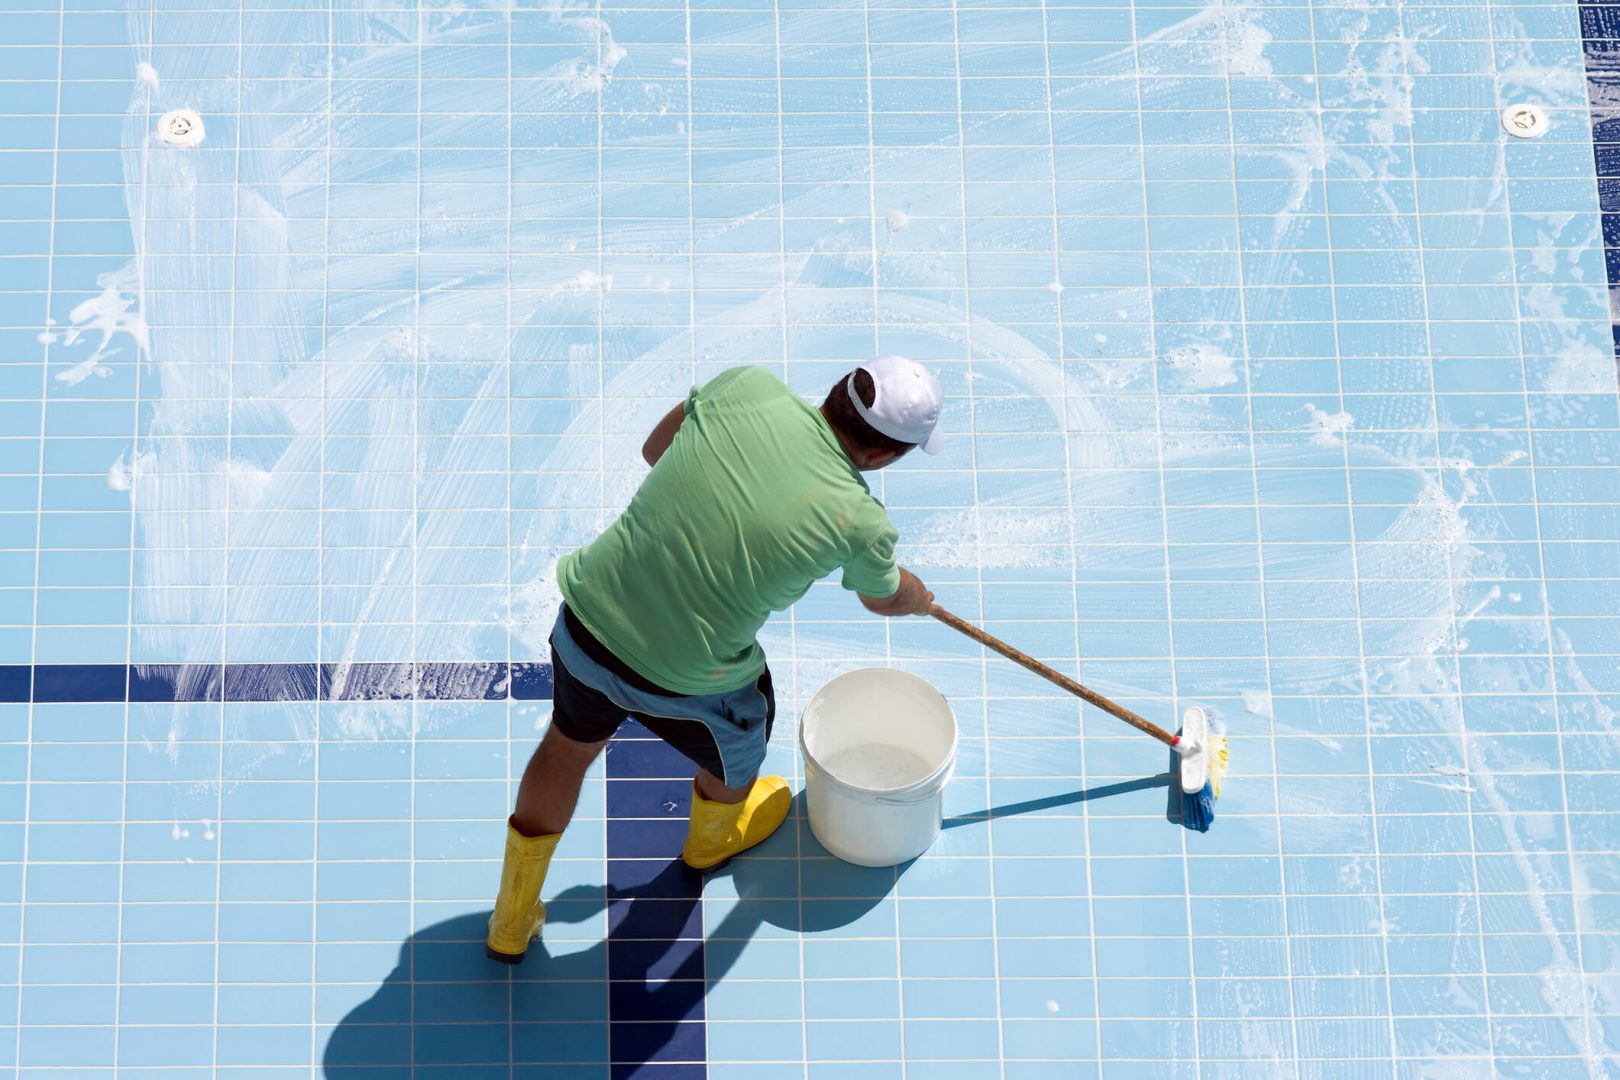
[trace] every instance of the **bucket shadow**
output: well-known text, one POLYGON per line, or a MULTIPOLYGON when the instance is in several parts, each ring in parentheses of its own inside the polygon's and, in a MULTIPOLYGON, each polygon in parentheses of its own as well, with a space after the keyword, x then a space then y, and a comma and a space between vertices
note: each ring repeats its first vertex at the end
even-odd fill
POLYGON ((1003 805, 946 819, 942 823, 943 830, 984 823, 994 819, 1047 810, 1160 787, 1170 789, 1166 815, 1173 821, 1180 823, 1180 798, 1171 773, 1090 788, 1048 797, 1003 805))
MULTIPOLYGON (((584 922, 607 912, 608 937, 574 952, 571 943, 535 942, 524 964, 513 969, 483 956, 487 911, 463 914, 422 929, 403 942, 396 966, 366 1001, 354 1007, 334 1029, 322 1058, 325 1077, 375 1080, 429 1076, 470 1080, 508 1080, 514 1067, 545 1080, 629 1080, 636 1077, 697 1078, 705 1074, 703 1023, 707 988, 728 973, 764 926, 810 935, 846 927, 873 911, 892 891, 907 866, 868 870, 828 860, 834 885, 827 898, 801 898, 799 853, 821 854, 802 815, 802 794, 793 815, 776 836, 713 877, 731 877, 738 899, 704 937, 698 875, 678 860, 665 864, 649 861, 647 880, 623 889, 579 885, 547 901, 549 927, 584 922)), ((818 885, 829 879, 817 865, 818 885)))

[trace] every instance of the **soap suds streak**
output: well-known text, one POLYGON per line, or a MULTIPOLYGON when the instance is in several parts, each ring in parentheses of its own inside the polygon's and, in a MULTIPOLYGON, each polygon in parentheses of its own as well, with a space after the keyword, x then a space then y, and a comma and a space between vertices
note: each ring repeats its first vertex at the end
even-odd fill
POLYGON ((118 340, 120 334, 127 336, 132 347, 128 362, 137 362, 149 349, 149 336, 138 298, 131 293, 136 283, 132 266, 98 275, 96 284, 103 289, 98 295, 80 302, 69 313, 70 328, 62 334, 59 349, 66 349, 78 344, 89 332, 100 335, 92 351, 82 359, 56 373, 55 380, 67 386, 75 386, 91 376, 109 374, 101 362, 114 354, 124 343, 118 340))

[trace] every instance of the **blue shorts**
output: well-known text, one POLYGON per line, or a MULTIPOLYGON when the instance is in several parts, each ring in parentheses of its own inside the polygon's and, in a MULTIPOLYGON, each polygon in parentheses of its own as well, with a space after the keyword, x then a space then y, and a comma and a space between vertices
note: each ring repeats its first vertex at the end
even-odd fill
POLYGON ((640 723, 729 787, 738 787, 755 776, 763 761, 775 718, 775 699, 768 667, 754 683, 719 695, 680 695, 660 688, 630 668, 591 635, 564 604, 550 638, 553 669, 553 723, 566 737, 582 742, 606 741, 628 716, 640 723))

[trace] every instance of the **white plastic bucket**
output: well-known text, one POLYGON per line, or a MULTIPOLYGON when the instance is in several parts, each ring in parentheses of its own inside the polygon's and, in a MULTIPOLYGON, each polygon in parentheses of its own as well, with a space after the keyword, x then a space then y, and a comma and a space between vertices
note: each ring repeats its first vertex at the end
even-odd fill
POLYGON ((944 788, 954 768, 958 729, 948 701, 925 680, 902 671, 870 668, 851 671, 830 681, 810 700, 800 721, 799 740, 805 760, 808 816, 813 835, 833 856, 861 866, 891 866, 916 858, 929 848, 940 832, 944 788))

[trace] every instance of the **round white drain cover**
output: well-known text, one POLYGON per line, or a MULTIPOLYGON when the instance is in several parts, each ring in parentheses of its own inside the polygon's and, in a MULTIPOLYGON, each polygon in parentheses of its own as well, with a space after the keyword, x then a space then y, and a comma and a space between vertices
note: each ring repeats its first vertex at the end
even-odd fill
POLYGON ((162 115, 157 124, 157 133, 160 140, 167 145, 177 147, 192 147, 197 145, 203 140, 205 132, 201 117, 194 110, 187 108, 180 108, 168 112, 162 115))
POLYGON ((1502 127, 1511 135, 1522 138, 1534 138, 1545 134, 1549 127, 1549 120, 1545 112, 1538 106, 1525 104, 1510 106, 1502 111, 1501 120, 1502 127))

